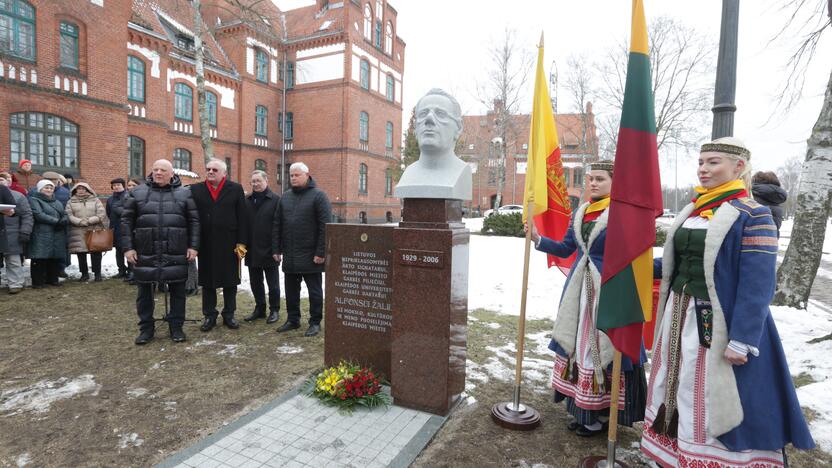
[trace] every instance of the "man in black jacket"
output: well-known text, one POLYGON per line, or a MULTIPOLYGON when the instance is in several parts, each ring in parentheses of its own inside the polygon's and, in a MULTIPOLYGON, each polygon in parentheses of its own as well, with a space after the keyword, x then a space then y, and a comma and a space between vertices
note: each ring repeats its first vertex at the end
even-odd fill
POLYGON ((252 293, 255 299, 255 308, 251 315, 243 319, 249 322, 266 317, 266 296, 263 285, 264 276, 268 291, 268 297, 269 315, 265 323, 270 324, 278 322, 280 305, 280 295, 278 263, 273 257, 272 232, 274 221, 277 216, 280 197, 268 188, 268 176, 263 170, 254 170, 251 176, 252 193, 247 198, 249 211, 250 237, 247 243, 248 251, 245 260, 248 269, 252 293))
POLYGON ((124 260, 124 251, 121 247, 120 232, 121 234, 120 226, 124 200, 127 193, 125 189, 125 180, 122 178, 117 178, 110 181, 112 191, 112 195, 107 199, 106 206, 106 213, 110 223, 109 228, 113 230, 113 235, 115 251, 115 259, 118 270, 117 278, 124 278, 128 276, 128 272, 129 266, 126 266, 124 260))
POLYGON ((299 328, 300 324, 300 295, 301 281, 305 282, 309 293, 310 315, 308 329, 304 336, 316 336, 320 331, 320 324, 323 314, 322 274, 324 270, 325 256, 325 227, 331 218, 331 205, 325 193, 317 188, 314 180, 310 177, 308 168, 303 162, 296 162, 290 166, 290 178, 291 190, 285 192, 279 203, 279 211, 274 224, 273 243, 274 259, 282 263, 285 276, 284 287, 286 292, 287 320, 277 331, 282 332, 299 328))
POLYGON ((204 332, 210 331, 216 324, 218 314, 216 288, 223 288, 223 304, 222 315, 224 325, 232 330, 240 327, 235 319, 237 286, 241 278, 241 259, 245 256, 249 227, 244 191, 241 185, 227 179, 227 167, 224 161, 212 158, 206 165, 206 182, 191 185, 190 190, 199 213, 201 228, 201 254, 198 261, 198 282, 202 289, 202 309, 204 317, 200 330, 204 332))
POLYGON ((189 191, 182 189, 179 177, 174 174, 172 164, 167 160, 161 159, 154 163, 146 185, 139 186, 124 200, 121 223, 121 243, 125 257, 134 267, 134 278, 138 285, 137 311, 139 318, 140 333, 135 342, 138 346, 148 343, 154 336, 153 311, 154 307, 153 284, 167 283, 171 298, 171 309, 167 318, 173 342, 185 341, 186 337, 182 329, 185 317, 185 282, 187 278, 188 262, 197 257, 200 241, 200 224, 198 212, 189 191))

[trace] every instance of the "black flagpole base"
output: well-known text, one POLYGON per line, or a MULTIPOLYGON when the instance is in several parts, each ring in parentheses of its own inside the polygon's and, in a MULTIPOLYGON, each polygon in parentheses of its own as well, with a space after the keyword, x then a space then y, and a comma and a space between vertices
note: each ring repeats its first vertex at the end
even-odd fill
POLYGON ((493 406, 491 410, 492 419, 500 426, 507 429, 526 431, 532 430, 539 426, 540 422, 540 415, 536 410, 526 405, 519 405, 519 411, 515 410, 515 406, 514 402, 501 402, 493 406))
POLYGON ((616 459, 613 467, 608 466, 608 456, 591 456, 585 458, 580 461, 578 467, 581 468, 628 468, 630 466, 620 460, 616 459))

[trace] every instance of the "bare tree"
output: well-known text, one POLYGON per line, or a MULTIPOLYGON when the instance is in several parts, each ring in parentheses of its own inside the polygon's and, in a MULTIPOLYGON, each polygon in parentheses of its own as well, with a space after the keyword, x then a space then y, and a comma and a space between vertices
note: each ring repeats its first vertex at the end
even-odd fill
MULTIPOLYGON (((710 117, 711 97, 713 93, 712 79, 715 68, 715 58, 712 52, 717 49, 712 40, 675 18, 661 16, 650 21, 648 32, 658 148, 668 143, 692 148, 701 138, 707 121, 710 117)), ((601 82, 597 90, 598 98, 615 111, 615 132, 605 131, 601 124, 602 150, 606 155, 609 147, 614 148, 617 135, 618 121, 623 104, 629 48, 626 38, 608 50, 605 59, 595 65, 601 82)))
POLYGON ((567 58, 567 65, 562 84, 573 106, 573 111, 581 116, 582 124, 581 129, 570 129, 566 131, 579 133, 574 135, 582 147, 587 148, 594 154, 598 154, 597 139, 591 138, 589 127, 590 126, 588 110, 588 105, 594 97, 593 90, 595 86, 591 63, 586 57, 572 55, 567 58))
MULTIPOLYGON (((832 211, 832 72, 830 74, 819 116, 808 139, 806 155, 802 167, 793 227, 790 242, 783 261, 777 273, 777 287, 773 303, 800 308, 806 307, 822 254, 822 246, 825 238, 827 221, 832 211)), ((802 94, 805 72, 814 55, 821 36, 832 27, 832 4, 819 0, 788 0, 781 9, 788 13, 786 22, 779 35, 787 34, 792 37, 802 37, 801 42, 787 64, 791 70, 790 80, 783 89, 781 96, 785 101, 787 111, 802 94)))
POLYGON ((787 192, 787 199, 784 205, 785 217, 790 217, 794 215, 796 204, 803 159, 801 156, 796 155, 787 159, 784 164, 777 168, 776 173, 783 189, 787 192))
POLYGON ((489 61, 484 81, 476 83, 476 99, 487 108, 492 109, 495 123, 496 142, 500 147, 497 182, 497 192, 495 208, 501 206, 505 174, 506 150, 514 147, 519 137, 519 126, 513 117, 519 112, 521 101, 525 96, 526 84, 531 73, 533 60, 529 49, 524 49, 518 42, 516 31, 507 28, 500 39, 489 48, 489 61))

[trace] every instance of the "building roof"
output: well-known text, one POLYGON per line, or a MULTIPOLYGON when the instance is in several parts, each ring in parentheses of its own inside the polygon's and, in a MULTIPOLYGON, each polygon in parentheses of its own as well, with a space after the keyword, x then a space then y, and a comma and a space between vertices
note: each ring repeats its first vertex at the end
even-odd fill
POLYGON ((343 7, 334 8, 328 7, 319 11, 317 5, 308 6, 286 11, 286 26, 289 39, 294 39, 312 36, 323 33, 343 30, 344 17, 345 13, 343 7))

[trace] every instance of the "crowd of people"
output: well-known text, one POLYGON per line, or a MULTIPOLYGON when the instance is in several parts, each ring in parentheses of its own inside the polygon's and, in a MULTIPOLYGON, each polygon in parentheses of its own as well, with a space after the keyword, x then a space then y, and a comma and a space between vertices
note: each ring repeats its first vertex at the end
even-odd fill
POLYGON ((30 161, 22 160, 16 172, 0 172, 0 214, 0 256, 4 264, 9 294, 16 294, 25 288, 25 261, 29 258, 32 289, 59 286, 74 253, 81 274, 79 281, 102 281, 102 250, 90 248, 89 233, 110 230, 119 278, 137 286, 137 310, 140 332, 134 342, 140 346, 155 338, 154 293, 160 290, 170 294, 170 309, 165 317, 173 342, 186 341, 183 330, 186 297, 202 291, 202 332, 213 330, 220 315, 224 326, 233 330, 240 327, 235 317, 237 286, 241 283, 243 263, 247 266, 256 307, 244 320, 251 322, 261 319, 272 325, 280 319, 280 290, 278 269, 282 262, 285 281, 287 318, 276 330, 283 332, 301 327, 300 298, 301 283, 305 283, 309 293, 310 311, 306 336, 318 335, 323 314, 322 276, 325 260, 325 225, 331 218, 331 205, 325 193, 318 188, 303 162, 292 163, 289 172, 290 189, 281 195, 270 190, 268 173, 256 169, 250 176, 250 192, 228 178, 226 163, 216 158, 207 163, 204 181, 184 187, 168 159, 155 160, 150 175, 144 180, 115 178, 110 183, 112 194, 104 201, 89 184, 55 172, 33 173, 30 161), (223 291, 223 308, 218 312, 217 288, 223 291))

